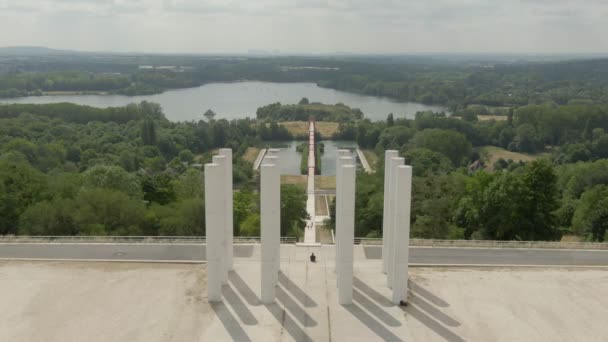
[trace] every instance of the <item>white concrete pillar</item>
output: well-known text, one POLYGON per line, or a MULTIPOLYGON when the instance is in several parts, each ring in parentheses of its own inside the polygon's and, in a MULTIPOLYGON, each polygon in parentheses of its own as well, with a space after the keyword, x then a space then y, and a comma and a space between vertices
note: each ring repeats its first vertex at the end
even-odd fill
POLYGON ((205 200, 206 245, 207 279, 207 294, 209 302, 220 302, 222 297, 221 286, 222 276, 221 278, 222 268, 221 262, 222 256, 221 240, 223 231, 221 229, 224 218, 223 207, 223 203, 217 200, 217 194, 222 192, 222 183, 218 181, 223 171, 219 164, 211 163, 204 166, 205 200))
POLYGON ((260 191, 261 199, 260 203, 261 221, 261 300, 264 304, 274 303, 277 283, 279 259, 277 257, 280 246, 280 175, 278 166, 271 164, 263 164, 261 167, 261 182, 260 191))
POLYGON ((396 202, 395 200, 396 215, 394 235, 392 240, 394 255, 394 265, 391 271, 393 275, 393 290, 392 297, 393 303, 398 304, 402 301, 406 301, 408 288, 408 274, 410 227, 411 197, 412 187, 412 167, 401 165, 394 170, 396 182, 396 202))
POLYGON ((338 288, 339 304, 344 305, 352 304, 353 288, 353 262, 354 240, 355 199, 355 189, 356 165, 342 165, 340 175, 337 181, 340 185, 340 190, 341 194, 339 198, 340 204, 338 207, 340 211, 336 213, 336 218, 340 217, 342 232, 339 237, 340 241, 340 247, 338 259, 338 288))
MULTIPOLYGON (((340 192, 338 182, 339 175, 342 171, 342 165, 353 165, 353 160, 348 150, 338 150, 338 157, 336 161, 336 212, 337 214, 338 208, 338 197, 340 192)), ((340 246, 340 235, 342 231, 339 227, 339 220, 337 215, 336 215, 335 230, 335 267, 334 271, 338 273, 338 258, 340 246)))
POLYGON ((394 189, 390 187, 390 170, 391 172, 390 163, 391 159, 398 156, 398 151, 394 150, 386 150, 385 153, 384 178, 384 198, 383 215, 382 238, 382 270, 386 275, 388 272, 388 226, 389 218, 391 214, 389 211, 389 203, 392 193, 394 189))
POLYGON ((226 233, 227 229, 226 220, 227 215, 226 210, 226 203, 227 199, 226 188, 226 177, 227 161, 225 156, 219 155, 212 156, 212 163, 218 164, 221 170, 221 175, 217 177, 216 181, 221 184, 220 191, 210 198, 221 203, 222 217, 219 230, 220 228, 222 235, 220 242, 219 240, 222 256, 220 261, 221 263, 221 280, 222 284, 227 284, 228 278, 227 248, 226 233))
POLYGON ((393 189, 389 202, 389 211, 390 209, 388 232, 387 240, 389 243, 387 244, 388 248, 388 264, 387 283, 390 289, 393 285, 393 277, 394 275, 392 271, 394 268, 394 251, 393 244, 390 242, 394 240, 394 232, 395 230, 397 210, 395 204, 396 196, 397 196, 395 171, 397 166, 404 165, 404 158, 399 157, 391 158, 390 165, 390 189, 393 189))
POLYGON ((233 217, 234 213, 233 208, 233 172, 232 149, 226 148, 221 148, 218 153, 226 158, 226 173, 224 178, 226 185, 226 254, 227 258, 226 262, 228 271, 234 270, 233 255, 233 246, 234 226, 233 217))
MULTIPOLYGON (((279 176, 279 180, 280 178, 281 170, 280 159, 276 153, 279 149, 272 149, 269 151, 273 151, 271 155, 266 156, 264 160, 265 165, 266 164, 270 164, 274 165, 278 168, 279 176)), ((276 269, 274 273, 273 271, 273 275, 276 277, 276 281, 278 281, 278 274, 280 267, 280 249, 279 247, 276 251, 276 260, 279 260, 279 262, 275 263, 276 269)), ((280 225, 279 227, 279 244, 280 242, 280 225)), ((279 204, 280 202, 280 196, 279 198, 279 204)), ((280 188, 279 191, 280 193, 280 188)))

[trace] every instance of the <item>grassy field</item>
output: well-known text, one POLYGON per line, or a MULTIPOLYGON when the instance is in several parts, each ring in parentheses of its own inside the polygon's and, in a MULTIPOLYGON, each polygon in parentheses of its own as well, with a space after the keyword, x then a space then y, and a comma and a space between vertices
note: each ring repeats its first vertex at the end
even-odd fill
POLYGON ((245 153, 242 158, 247 161, 253 163, 257 157, 259 153, 260 149, 256 147, 248 147, 245 153))
MULTIPOLYGON (((283 126, 295 137, 308 137, 308 122, 302 121, 290 121, 288 122, 280 122, 279 124, 283 126)), ((316 131, 320 134, 323 139, 330 138, 337 132, 339 124, 336 122, 330 122, 318 121, 315 125, 316 131)))
POLYGON ((302 188, 302 191, 306 191, 307 183, 307 176, 305 175, 281 175, 281 184, 292 184, 296 185, 301 188, 302 188))
POLYGON ((316 176, 315 179, 315 188, 318 189, 335 189, 336 187, 336 177, 334 176, 316 176))
MULTIPOLYGON (((315 178, 315 189, 335 189, 336 185, 335 176, 320 176, 318 174, 315 178)), ((281 175, 281 184, 294 184, 300 186, 304 189, 306 189, 307 183, 307 175, 281 175)))
POLYGON ((505 121, 509 118, 507 116, 503 115, 477 115, 478 120, 481 121, 487 121, 491 120, 500 121, 505 121))
POLYGON ((532 154, 528 154, 516 152, 509 151, 499 147, 493 146, 484 146, 479 149, 480 154, 484 160, 486 167, 489 171, 492 171, 494 163, 500 159, 518 161, 529 162, 548 155, 547 153, 532 154))

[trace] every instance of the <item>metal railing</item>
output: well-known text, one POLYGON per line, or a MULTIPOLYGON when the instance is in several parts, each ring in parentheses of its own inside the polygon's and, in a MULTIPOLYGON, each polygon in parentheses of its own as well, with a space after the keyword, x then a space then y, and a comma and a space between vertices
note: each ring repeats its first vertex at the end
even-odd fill
MULTIPOLYGON (((604 242, 572 242, 550 241, 508 241, 486 240, 451 240, 429 239, 410 239, 410 246, 429 247, 454 247, 477 248, 536 248, 559 249, 595 249, 608 250, 608 243, 604 242)), ((382 245, 382 238, 355 238, 355 244, 368 245, 382 245)))
MULTIPOLYGON (((142 243, 140 244, 151 243, 205 243, 207 239, 203 236, 0 236, 0 243, 142 243)), ((235 236, 233 239, 235 244, 260 243, 260 237, 251 237, 235 236)), ((281 243, 289 244, 293 244, 297 242, 296 237, 281 237, 281 243)))
MULTIPOLYGON (((560 249, 589 249, 608 250, 608 242, 570 242, 548 241, 506 241, 484 240, 450 240, 428 239, 410 239, 410 246, 429 247, 450 247, 479 248, 537 248, 560 249)), ((148 243, 198 243, 202 244, 206 242, 205 236, 0 236, 0 243, 139 243, 143 244, 148 243)), ((234 244, 260 244, 260 237, 254 237, 234 236, 234 244)), ((366 245, 382 245, 382 238, 354 238, 355 244, 366 245)), ((294 244, 298 241, 296 237, 281 237, 281 243, 286 244, 294 244)))

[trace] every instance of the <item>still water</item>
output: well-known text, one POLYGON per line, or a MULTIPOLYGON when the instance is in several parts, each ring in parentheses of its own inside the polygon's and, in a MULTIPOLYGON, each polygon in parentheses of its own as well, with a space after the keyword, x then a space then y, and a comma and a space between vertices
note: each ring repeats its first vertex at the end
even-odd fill
MULTIPOLYGON (((281 167, 281 173, 285 175, 300 175, 301 154, 295 150, 297 146, 306 141, 289 141, 291 142, 279 143, 273 143, 271 147, 281 149, 278 153, 281 167)), ((353 157, 357 155, 353 152, 357 146, 356 142, 350 141, 332 141, 326 140, 320 142, 324 144, 324 153, 321 158, 321 175, 334 176, 336 173, 336 167, 337 151, 340 149, 349 149, 353 157)))
POLYGON ((361 109, 367 118, 374 120, 385 120, 389 113, 393 113, 395 117, 407 117, 412 118, 416 112, 428 110, 440 112, 446 109, 439 106, 431 106, 409 102, 397 102, 386 98, 349 93, 332 89, 322 88, 313 83, 284 83, 252 82, 248 81, 231 83, 211 83, 199 87, 173 90, 167 91, 161 94, 129 97, 121 95, 74 95, 34 96, 0 100, 0 103, 50 103, 69 102, 97 107, 110 107, 123 106, 132 102, 149 101, 159 103, 162 107, 167 118, 173 121, 180 121, 199 120, 207 109, 211 109, 219 115, 215 118, 231 119, 249 117, 255 118, 257 108, 271 103, 278 102, 285 104, 295 104, 303 97, 307 97, 311 102, 320 102, 328 104, 343 103, 351 107, 361 109))

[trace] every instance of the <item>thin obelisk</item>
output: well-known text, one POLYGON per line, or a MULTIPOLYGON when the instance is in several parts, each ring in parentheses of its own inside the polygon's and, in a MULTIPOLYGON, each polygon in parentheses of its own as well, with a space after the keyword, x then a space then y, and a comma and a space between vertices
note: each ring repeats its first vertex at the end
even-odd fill
POLYGON ((234 270, 233 253, 233 238, 234 234, 233 213, 233 176, 232 153, 232 149, 228 148, 221 148, 218 153, 226 158, 226 172, 225 176, 226 190, 226 250, 227 259, 226 262, 228 271, 234 270))
POLYGON ((210 197, 213 201, 217 201, 221 204, 222 216, 218 229, 221 230, 220 248, 221 256, 221 271, 220 275, 222 284, 227 284, 228 278, 227 248, 226 233, 227 228, 226 221, 227 214, 226 212, 227 208, 226 193, 226 185, 225 181, 226 177, 227 161, 226 157, 221 155, 216 155, 212 157, 212 161, 214 164, 218 164, 221 170, 221 174, 214 180, 220 184, 219 191, 210 197))
POLYGON ((338 288, 339 304, 344 305, 352 304, 353 290, 353 269, 354 237, 355 199, 355 189, 356 167, 353 165, 342 165, 341 170, 338 174, 337 183, 340 184, 338 196, 336 218, 340 217, 341 223, 340 228, 342 231, 339 236, 340 246, 338 260, 338 270, 337 274, 338 280, 338 288))
POLYGON ((390 187, 390 160, 395 157, 398 157, 398 151, 394 150, 386 150, 385 153, 384 180, 384 199, 383 214, 382 237, 382 269, 385 274, 388 273, 388 226, 389 218, 391 214, 389 211, 389 200, 392 193, 394 189, 390 187))
POLYGON ((260 187, 261 199, 260 203, 261 223, 261 302, 267 304, 274 303, 276 290, 278 265, 279 261, 277 257, 280 246, 280 174, 278 166, 271 164, 263 164, 261 167, 261 176, 260 187))
POLYGON ((404 165, 404 158, 399 157, 395 157, 390 159, 390 182, 389 186, 391 190, 391 195, 389 199, 389 210, 390 210, 387 241, 388 251, 388 261, 387 284, 392 289, 394 273, 392 271, 394 268, 394 250, 392 241, 394 240, 394 235, 397 211, 402 209, 395 206, 395 201, 397 196, 395 171, 398 165, 404 165))
POLYGON ((393 275, 392 299, 394 304, 398 304, 402 301, 406 301, 408 288, 408 274, 410 227, 411 197, 412 185, 412 166, 399 165, 392 171, 395 173, 396 185, 396 199, 395 204, 397 209, 396 215, 394 235, 392 240, 394 255, 394 264, 391 272, 393 275))
MULTIPOLYGON (((338 175, 342 170, 341 165, 348 165, 352 164, 352 159, 348 150, 338 150, 338 157, 336 160, 336 195, 338 191, 339 186, 337 181, 339 177, 338 175)), ((337 272, 338 268, 338 257, 339 253, 340 243, 339 235, 341 234, 341 230, 339 228, 339 220, 336 216, 335 229, 335 267, 334 272, 337 272)), ((337 210, 337 204, 338 206, 337 199, 337 195, 336 197, 336 212, 337 210)))
POLYGON ((216 200, 217 194, 222 192, 222 184, 216 180, 221 176, 223 170, 219 164, 211 163, 204 166, 205 200, 206 246, 207 276, 207 296, 209 302, 221 302, 221 276, 222 268, 221 261, 222 255, 221 246, 222 232, 221 228, 224 214, 221 202, 216 200))

